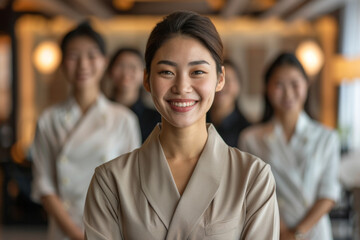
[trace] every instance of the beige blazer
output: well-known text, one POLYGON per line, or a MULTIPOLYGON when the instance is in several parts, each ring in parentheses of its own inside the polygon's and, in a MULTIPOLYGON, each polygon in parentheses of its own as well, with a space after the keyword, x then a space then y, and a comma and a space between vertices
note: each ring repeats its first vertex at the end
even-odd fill
POLYGON ((249 240, 272 239, 279 239, 279 219, 274 180, 269 166, 259 159, 253 156, 226 145, 212 125, 208 125, 208 139, 203 151, 185 190, 182 196, 180 196, 163 152, 159 139, 160 125, 157 125, 142 147, 130 153, 124 155, 97 168, 94 175, 88 191, 84 214, 85 233, 87 239, 103 240, 108 239, 162 239, 177 240, 191 239, 195 240, 204 239, 245 239, 249 240))
MULTIPOLYGON (((32 198, 39 203, 41 197, 50 194, 58 194, 72 219, 79 227, 83 227, 82 218, 87 190, 95 168, 103 163, 140 146, 140 134, 136 116, 129 110, 108 100, 104 96, 100 95, 95 103, 84 116, 74 98, 69 98, 64 102, 54 106, 44 112, 38 121, 36 135, 31 150, 34 164, 33 165, 32 198)), ((67 239, 54 219, 50 217, 48 239, 55 240, 67 239)))

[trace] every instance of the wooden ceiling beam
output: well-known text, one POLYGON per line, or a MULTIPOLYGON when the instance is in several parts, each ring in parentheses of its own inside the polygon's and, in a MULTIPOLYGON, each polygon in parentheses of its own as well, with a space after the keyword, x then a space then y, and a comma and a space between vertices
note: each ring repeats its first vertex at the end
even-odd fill
POLYGON ((180 9, 183 10, 189 10, 197 12, 201 14, 207 14, 212 11, 211 7, 207 3, 206 1, 191 1, 185 0, 187 1, 169 1, 165 2, 157 1, 152 2, 146 1, 140 1, 142 2, 136 1, 134 7, 127 11, 126 14, 142 15, 166 15, 172 12, 180 9))
POLYGON ((294 9, 303 3, 306 0, 282 0, 277 3, 271 8, 267 11, 260 15, 260 18, 281 17, 287 13, 288 12, 294 9))
POLYGON ((343 7, 348 0, 318 0, 316 1, 310 1, 305 5, 289 16, 287 19, 291 21, 291 20, 300 19, 312 19, 316 18, 340 8, 343 7))
POLYGON ((66 2, 73 7, 76 7, 78 11, 82 11, 85 15, 91 15, 96 16, 100 18, 110 18, 115 16, 115 12, 109 7, 108 3, 105 2, 101 0, 85 0, 87 1, 81 0, 71 0, 66 2))
POLYGON ((57 15, 62 15, 69 18, 76 20, 80 20, 84 18, 80 13, 72 9, 72 8, 65 4, 60 0, 15 0, 13 3, 13 7, 14 11, 20 11, 18 12, 29 11, 35 11, 56 16, 57 15))
POLYGON ((225 18, 231 18, 237 15, 241 15, 250 3, 250 0, 227 0, 223 8, 220 13, 221 16, 225 18))

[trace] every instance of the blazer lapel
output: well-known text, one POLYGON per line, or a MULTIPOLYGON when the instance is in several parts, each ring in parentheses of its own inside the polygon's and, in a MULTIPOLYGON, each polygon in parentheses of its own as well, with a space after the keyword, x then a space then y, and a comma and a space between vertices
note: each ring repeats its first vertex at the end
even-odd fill
POLYGON ((207 142, 184 192, 172 218, 171 224, 167 235, 166 239, 187 239, 198 221, 210 204, 218 190, 222 175, 224 162, 228 156, 228 147, 217 133, 213 125, 209 125, 208 130, 208 137, 207 142))
POLYGON ((139 154, 139 166, 141 187, 149 202, 167 229, 168 229, 173 215, 180 197, 172 177, 171 172, 161 146, 159 139, 160 125, 157 125, 149 137, 140 149, 139 154))

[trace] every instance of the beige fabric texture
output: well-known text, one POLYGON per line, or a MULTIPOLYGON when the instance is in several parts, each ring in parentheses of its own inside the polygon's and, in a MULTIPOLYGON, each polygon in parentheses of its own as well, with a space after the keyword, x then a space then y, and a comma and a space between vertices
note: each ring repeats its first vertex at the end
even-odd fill
POLYGON ((158 125, 141 148, 124 155, 97 168, 88 192, 84 214, 85 232, 87 239, 138 239, 160 239, 179 240, 188 239, 192 240, 207 239, 245 239, 249 240, 270 239, 279 239, 279 222, 278 207, 275 192, 275 183, 269 166, 259 159, 251 155, 242 152, 225 144, 212 125, 208 125, 208 139, 198 162, 183 194, 180 196, 163 152, 159 139, 160 125, 158 125))

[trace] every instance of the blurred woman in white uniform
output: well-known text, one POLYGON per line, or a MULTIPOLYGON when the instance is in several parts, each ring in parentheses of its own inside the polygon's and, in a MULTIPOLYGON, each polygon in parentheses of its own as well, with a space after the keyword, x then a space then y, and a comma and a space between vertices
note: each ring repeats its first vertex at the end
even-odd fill
POLYGON ((42 203, 49 216, 49 230, 48 239, 54 240, 67 239, 84 239, 82 218, 86 192, 95 167, 119 155, 132 150, 140 145, 140 136, 138 123, 136 117, 130 110, 109 101, 100 93, 99 84, 106 67, 105 46, 103 39, 88 24, 84 23, 68 33, 62 40, 61 48, 63 53, 62 68, 64 74, 72 88, 71 94, 66 101, 56 105, 45 111, 38 121, 35 139, 31 151, 34 162, 33 167, 33 175, 32 196, 35 201, 42 203))
POLYGON ((295 239, 328 240, 332 239, 331 227, 327 213, 331 210, 339 196, 340 187, 337 178, 337 172, 340 155, 340 146, 336 133, 310 118, 304 111, 304 105, 307 98, 308 86, 308 80, 304 70, 300 63, 293 54, 283 53, 271 65, 265 76, 266 94, 265 92, 266 105, 264 119, 264 123, 246 129, 240 137, 240 149, 253 154, 261 158, 271 165, 277 186, 277 192, 281 221, 281 240, 288 240, 295 239))

